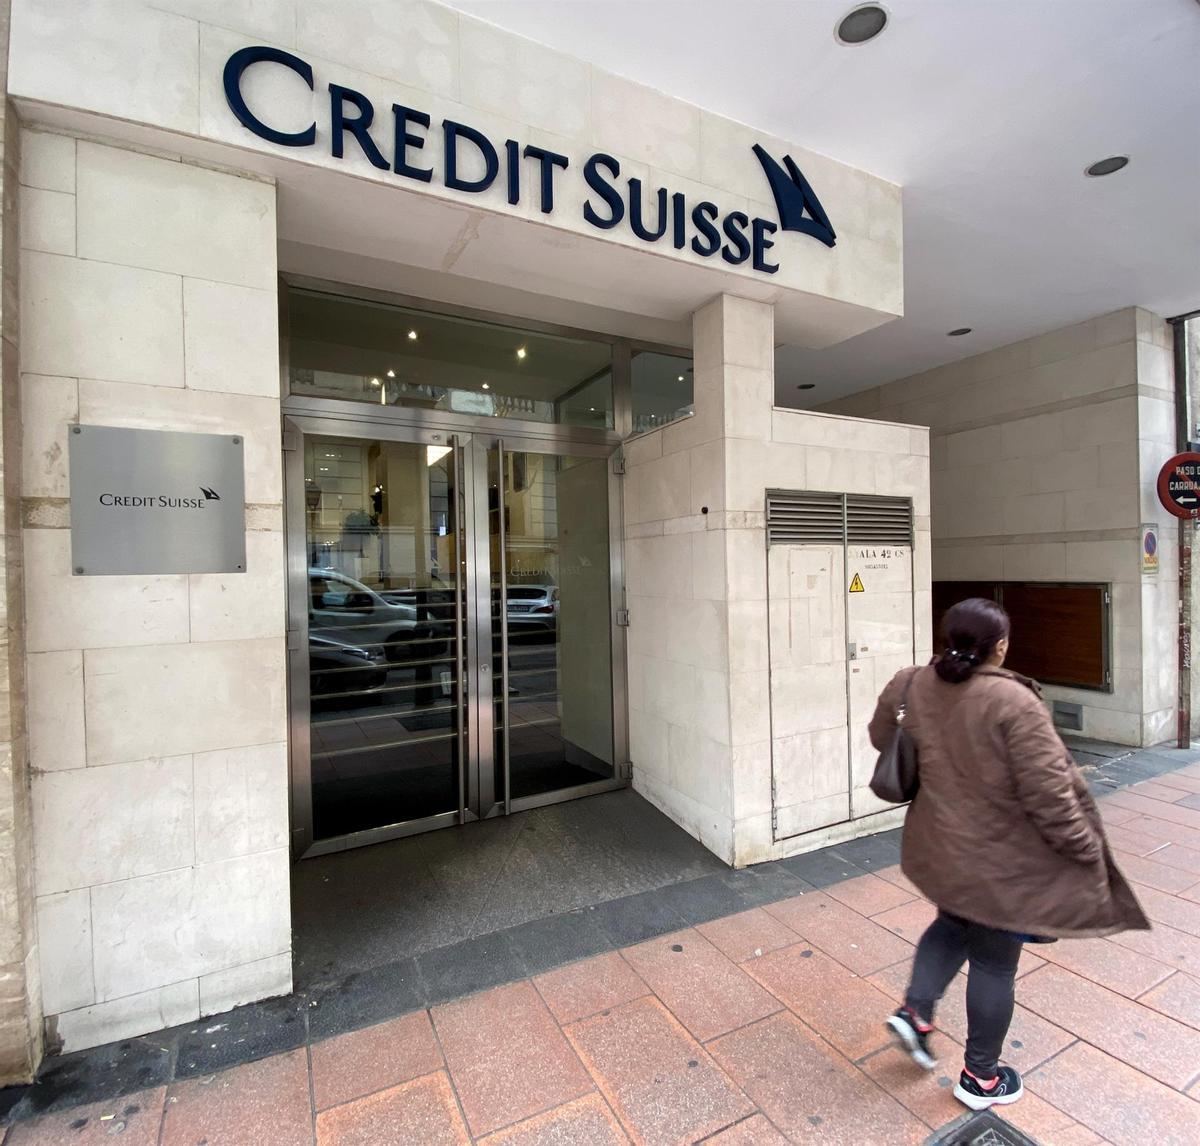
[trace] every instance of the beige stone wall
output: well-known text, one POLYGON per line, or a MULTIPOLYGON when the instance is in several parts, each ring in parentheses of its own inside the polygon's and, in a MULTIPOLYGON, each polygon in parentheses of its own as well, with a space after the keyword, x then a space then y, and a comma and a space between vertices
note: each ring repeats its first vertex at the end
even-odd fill
POLYGON ((25 411, 23 462, 30 733, 35 840, 34 865, 42 988, 50 1041, 72 1049, 146 1032, 290 988, 290 945, 282 514, 274 187, 263 181, 32 128, 23 134, 21 388, 25 411), (70 563, 68 434, 74 423, 243 434, 246 442, 247 572, 235 575, 73 576, 70 563))
POLYGON ((830 405, 831 411, 930 426, 932 434, 933 575, 938 580, 1104 581, 1112 584, 1112 692, 1050 688, 1047 695, 1084 705, 1085 734, 1134 745, 1158 743, 1171 734, 1175 700, 1176 529, 1156 498, 1155 481, 1162 462, 1174 451, 1174 408, 1169 329, 1163 321, 1143 310, 1126 309, 867 391, 830 405), (1160 524, 1161 571, 1152 578, 1141 574, 1140 524, 1160 524))
MULTIPOLYGON (((799 805, 819 799, 810 774, 818 763, 794 748, 787 732, 773 736, 765 496, 770 488, 912 496, 917 539, 912 570, 918 620, 929 615, 929 553, 928 436, 925 430, 773 408, 773 312, 764 304, 725 295, 694 315, 695 416, 626 443, 625 520, 629 630, 630 745, 635 787, 722 858, 739 866, 802 851, 883 826, 880 821, 825 820, 823 833, 800 834, 809 826, 799 805), (785 838, 773 829, 772 767, 779 786, 773 803, 798 830, 785 838)), ((821 660, 835 674, 841 661, 841 709, 818 727, 839 726, 858 767, 860 735, 851 744, 849 728, 865 723, 877 692, 876 660, 863 661, 847 678, 844 643, 836 650, 828 608, 817 619, 831 626, 831 638, 821 660), (856 696, 848 727, 844 700, 851 684, 856 696)), ((812 709, 822 701, 812 679, 797 674, 790 689, 777 687, 778 728, 788 730, 787 709, 812 709)), ((930 636, 926 619, 915 635, 918 658, 928 653, 930 636)), ((912 660, 910 655, 877 663, 884 676, 912 660)))

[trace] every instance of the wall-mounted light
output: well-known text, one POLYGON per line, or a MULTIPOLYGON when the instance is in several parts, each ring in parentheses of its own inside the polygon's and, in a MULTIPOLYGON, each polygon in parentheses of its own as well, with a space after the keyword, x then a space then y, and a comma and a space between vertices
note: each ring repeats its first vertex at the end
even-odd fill
POLYGON ((418 332, 414 329, 410 329, 407 334, 408 341, 416 341, 418 338, 418 332))
POLYGON ((527 352, 526 348, 522 346, 517 348, 516 352, 516 356, 519 360, 523 360, 526 358, 527 352))

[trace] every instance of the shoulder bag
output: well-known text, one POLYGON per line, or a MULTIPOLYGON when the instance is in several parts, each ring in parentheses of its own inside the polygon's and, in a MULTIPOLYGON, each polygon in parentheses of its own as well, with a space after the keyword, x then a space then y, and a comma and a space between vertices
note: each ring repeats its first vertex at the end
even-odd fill
POLYGON ((905 684, 896 713, 896 727, 889 745, 879 756, 870 784, 871 791, 879 798, 890 803, 907 803, 915 797, 919 788, 919 777, 916 744, 905 728, 908 691, 916 675, 915 671, 905 684))

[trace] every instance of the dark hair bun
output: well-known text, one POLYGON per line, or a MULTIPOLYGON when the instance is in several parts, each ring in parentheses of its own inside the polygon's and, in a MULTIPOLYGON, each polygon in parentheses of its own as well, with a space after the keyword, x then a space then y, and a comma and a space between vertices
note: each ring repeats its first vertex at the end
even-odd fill
POLYGON ((997 602, 982 598, 972 598, 954 605, 945 615, 942 626, 945 650, 934 666, 940 678, 948 683, 959 684, 969 679, 993 654, 999 642, 1009 635, 1009 617, 997 602))

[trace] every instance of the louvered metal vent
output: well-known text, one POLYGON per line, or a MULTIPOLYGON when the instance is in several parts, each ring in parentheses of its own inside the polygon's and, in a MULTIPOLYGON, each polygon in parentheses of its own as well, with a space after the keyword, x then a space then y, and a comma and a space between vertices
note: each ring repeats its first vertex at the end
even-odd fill
POLYGON ((862 544, 911 545, 913 540, 912 504, 910 499, 854 495, 830 494, 773 490, 767 492, 767 516, 768 544, 862 544))
POLYGON ((913 541, 912 507, 910 499, 854 495, 846 497, 849 542, 855 544, 876 544, 911 545, 913 541))

